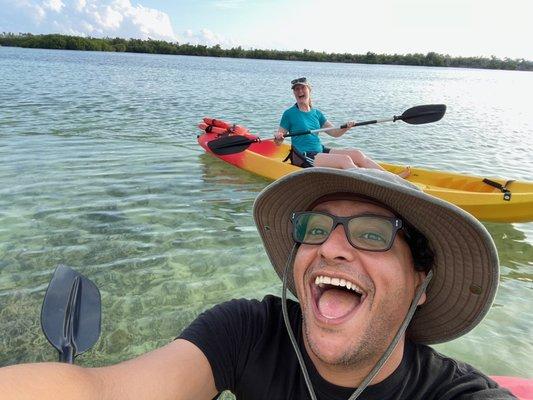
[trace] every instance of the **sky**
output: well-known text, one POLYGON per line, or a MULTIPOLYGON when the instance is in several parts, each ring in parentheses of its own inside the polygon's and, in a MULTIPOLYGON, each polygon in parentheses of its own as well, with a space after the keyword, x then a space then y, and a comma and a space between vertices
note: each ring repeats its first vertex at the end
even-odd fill
POLYGON ((101 0, 0 0, 0 32, 58 33, 97 37, 151 38, 183 43, 214 45, 219 43, 224 49, 239 46, 248 49, 309 50, 330 52, 363 54, 369 51, 377 53, 398 54, 435 52, 455 56, 472 56, 522 58, 533 60, 533 0, 296 0, 101 0))

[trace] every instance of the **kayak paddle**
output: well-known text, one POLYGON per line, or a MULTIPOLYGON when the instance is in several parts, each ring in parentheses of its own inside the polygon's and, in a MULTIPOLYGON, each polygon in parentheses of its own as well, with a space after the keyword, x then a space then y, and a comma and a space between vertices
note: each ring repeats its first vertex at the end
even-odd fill
POLYGON ((68 267, 59 264, 55 271, 46 292, 41 311, 41 327, 50 344, 56 348, 59 353, 59 362, 73 363, 75 357, 92 347, 100 336, 101 322, 101 300, 100 293, 96 285, 89 279, 68 267))
MULTIPOLYGON (((444 115, 446 111, 446 105, 442 104, 434 104, 430 105, 423 105, 410 108, 401 115, 390 118, 378 120, 372 120, 354 123, 354 127, 386 122, 394 122, 401 120, 409 124, 417 125, 435 122, 441 119, 444 115)), ((208 144, 209 149, 214 153, 218 155, 227 155, 241 152, 247 149, 251 144, 263 141, 261 138, 250 139, 244 136, 237 135, 233 135, 210 141, 208 144)), ((284 137, 292 137, 329 131, 338 129, 337 127, 329 127, 301 132, 289 133, 285 134, 284 137)), ((348 124, 342 124, 340 129, 346 129, 348 124)), ((275 140, 270 138, 264 140, 275 140)))

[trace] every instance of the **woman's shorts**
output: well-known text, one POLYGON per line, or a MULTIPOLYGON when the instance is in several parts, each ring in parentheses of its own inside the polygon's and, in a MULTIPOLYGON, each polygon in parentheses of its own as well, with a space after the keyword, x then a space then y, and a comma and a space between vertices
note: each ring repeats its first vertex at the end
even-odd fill
POLYGON ((320 153, 330 153, 330 151, 331 149, 324 146, 323 145, 323 150, 320 152, 305 152, 303 153, 305 156, 314 160, 315 156, 320 153))
POLYGON ((294 147, 292 147, 288 156, 284 161, 290 158, 291 164, 303 168, 313 167, 314 163, 314 159, 317 154, 322 153, 329 153, 331 149, 323 146, 323 152, 301 152, 297 151, 294 147))

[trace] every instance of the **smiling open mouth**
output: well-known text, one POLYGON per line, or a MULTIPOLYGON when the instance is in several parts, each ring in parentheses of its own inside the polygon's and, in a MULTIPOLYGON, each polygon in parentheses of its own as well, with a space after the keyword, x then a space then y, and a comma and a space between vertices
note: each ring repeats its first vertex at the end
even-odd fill
POLYGON ((364 291, 353 282, 338 278, 333 278, 326 276, 316 276, 313 287, 314 300, 320 315, 327 319, 332 320, 342 319, 356 309, 364 301, 364 291))

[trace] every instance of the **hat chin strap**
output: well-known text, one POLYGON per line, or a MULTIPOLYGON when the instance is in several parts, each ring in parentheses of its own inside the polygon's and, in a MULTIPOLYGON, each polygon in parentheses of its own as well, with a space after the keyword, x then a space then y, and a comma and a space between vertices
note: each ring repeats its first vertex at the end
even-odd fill
POLYGON ((293 246, 286 264, 283 275, 282 302, 282 310, 284 322, 292 345, 297 357, 307 387, 312 400, 318 400, 315 393, 302 355, 298 346, 292 329, 289 322, 287 307, 287 299, 286 299, 288 272, 293 263, 297 248, 300 246, 296 242, 293 246))
MULTIPOLYGON (((433 271, 430 270, 420 285, 417 290, 404 320, 393 339, 380 359, 354 392, 347 400, 356 400, 367 386, 369 385, 387 361, 404 334, 416 310, 419 301, 426 289, 433 276, 433 271)), ((290 268, 293 264, 295 255, 299 244, 295 243, 292 249, 286 264, 283 275, 282 302, 282 310, 284 322, 292 345, 294 349, 310 395, 312 400, 317 400, 303 357, 298 346, 292 329, 289 322, 287 307, 287 300, 286 296, 287 288, 288 275, 290 268)))

